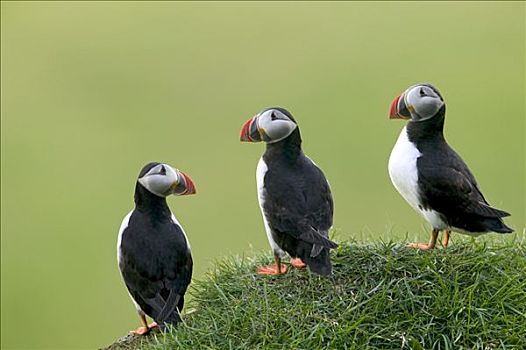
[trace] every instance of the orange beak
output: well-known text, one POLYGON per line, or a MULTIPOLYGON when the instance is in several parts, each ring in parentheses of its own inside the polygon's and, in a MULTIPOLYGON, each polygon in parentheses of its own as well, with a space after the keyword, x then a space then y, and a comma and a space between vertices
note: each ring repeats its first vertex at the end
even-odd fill
POLYGON ((177 195, 189 195, 194 194, 196 193, 196 189, 194 184, 190 177, 184 173, 180 171, 179 172, 182 177, 184 181, 184 184, 179 184, 176 189, 177 191, 177 195))
POLYGON ((257 142, 262 141, 260 133, 258 130, 256 120, 257 116, 248 120, 243 126, 240 133, 240 141, 245 142, 257 142))
POLYGON ((391 104, 389 109, 389 113, 388 115, 389 119, 410 119, 412 115, 408 114, 404 113, 404 112, 408 112, 407 108, 405 106, 404 95, 402 94, 398 96, 391 102, 391 104))

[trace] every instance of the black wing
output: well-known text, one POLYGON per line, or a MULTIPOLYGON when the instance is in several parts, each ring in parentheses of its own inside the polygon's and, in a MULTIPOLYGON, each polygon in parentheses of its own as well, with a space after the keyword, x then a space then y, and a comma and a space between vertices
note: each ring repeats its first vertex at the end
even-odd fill
POLYGON ((459 155, 448 145, 443 136, 445 108, 444 106, 435 117, 419 122, 407 122, 407 134, 410 141, 417 147, 421 154, 417 161, 419 193, 421 198, 423 208, 436 210, 449 226, 471 232, 486 232, 490 231, 504 233, 514 231, 505 225, 501 218, 510 215, 506 212, 491 207, 483 196, 472 173, 459 155))
POLYGON ((168 222, 157 228, 153 234, 151 229, 134 225, 134 215, 132 215, 128 226, 123 232, 121 246, 121 260, 119 265, 126 285, 131 295, 144 312, 158 323, 176 323, 180 320, 178 309, 182 309, 184 302, 184 295, 191 280, 193 264, 192 258, 184 235, 181 228, 173 222, 168 222), (163 234, 156 237, 151 237, 159 232, 163 234))
POLYGON ((303 157, 298 167, 293 169, 269 169, 265 176, 265 183, 266 196, 264 204, 266 217, 272 229, 292 236, 297 239, 326 248, 334 248, 338 245, 328 239, 328 231, 332 225, 333 219, 333 201, 329 185, 322 171, 307 158, 303 157))
POLYGON ((498 209, 492 208, 486 201, 477 186, 470 182, 468 178, 461 172, 455 169, 449 168, 423 168, 419 170, 419 180, 424 207, 431 208, 439 212, 444 213, 452 211, 474 214, 487 217, 505 217, 511 214, 498 209))
POLYGON ((467 166, 460 157, 451 148, 447 147, 447 152, 441 161, 428 157, 423 157, 419 158, 417 163, 421 195, 424 207, 431 208, 446 215, 458 217, 462 215, 476 215, 491 218, 499 218, 511 215, 504 211, 493 208, 488 204, 479 188, 473 175, 467 166))

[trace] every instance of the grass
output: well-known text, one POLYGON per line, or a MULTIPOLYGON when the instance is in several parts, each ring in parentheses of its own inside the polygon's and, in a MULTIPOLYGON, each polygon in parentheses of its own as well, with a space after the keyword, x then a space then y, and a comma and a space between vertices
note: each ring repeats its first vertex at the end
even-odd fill
POLYGON ((203 280, 195 282, 191 290, 192 301, 183 324, 170 332, 157 334, 136 347, 146 349, 396 349, 526 349, 526 244, 518 243, 497 246, 462 244, 427 252, 412 250, 396 244, 382 243, 371 245, 344 243, 333 254, 334 276, 330 278, 317 277, 304 270, 293 270, 286 275, 277 277, 257 276, 254 272, 256 266, 270 262, 269 257, 259 256, 253 259, 231 258, 218 264, 216 269, 203 280))
POLYGON ((269 248, 257 201, 255 170, 265 146, 239 143, 239 131, 246 120, 267 106, 283 106, 290 110, 300 125, 305 153, 321 167, 330 182, 335 202, 334 225, 356 240, 402 240, 405 233, 428 235, 428 227, 391 185, 386 162, 405 122, 388 120, 387 113, 392 99, 411 85, 426 80, 439 88, 447 104, 445 137, 471 168, 491 204, 513 214, 505 222, 516 229, 526 227, 526 153, 525 106, 526 1, 0 1, 0 276, 0 349, 92 349, 112 341, 117 335, 139 324, 116 264, 115 248, 120 222, 133 205, 133 190, 139 169, 149 161, 164 161, 188 173, 197 186, 198 195, 169 199, 170 207, 185 229, 192 246, 196 279, 202 279, 211 266, 210 258, 269 248))

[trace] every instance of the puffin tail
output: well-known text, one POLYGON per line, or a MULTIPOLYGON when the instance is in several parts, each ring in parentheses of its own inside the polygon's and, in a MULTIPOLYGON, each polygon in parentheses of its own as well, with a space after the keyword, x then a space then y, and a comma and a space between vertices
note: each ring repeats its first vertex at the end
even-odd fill
POLYGON ((175 289, 171 289, 168 297, 164 306, 159 314, 154 318, 157 324, 161 326, 170 324, 170 325, 174 326, 180 322, 181 318, 179 313, 179 309, 182 309, 183 303, 183 296, 177 293, 175 289))
POLYGON ((167 325, 176 326, 180 321, 181 323, 181 318, 177 309, 171 313, 171 314, 166 317, 162 323, 162 325, 167 325))
POLYGON ((501 221, 499 227, 498 227, 492 230, 495 232, 500 233, 511 233, 515 231, 511 228, 507 226, 502 222, 501 221))
POLYGON ((503 221, 499 218, 488 218, 484 220, 484 226, 488 229, 486 230, 498 233, 511 233, 515 231, 511 228, 505 225, 503 221))
POLYGON ((180 314, 180 310, 182 310, 184 305, 184 295, 180 295, 176 308, 173 310, 171 314, 167 315, 164 321, 163 322, 164 325, 168 325, 168 324, 174 327, 179 323, 182 321, 180 314))
POLYGON ((323 248, 320 253, 316 256, 312 258, 311 254, 306 254, 300 257, 305 264, 309 267, 310 271, 319 275, 326 276, 330 276, 332 273, 332 265, 330 259, 329 249, 323 248))

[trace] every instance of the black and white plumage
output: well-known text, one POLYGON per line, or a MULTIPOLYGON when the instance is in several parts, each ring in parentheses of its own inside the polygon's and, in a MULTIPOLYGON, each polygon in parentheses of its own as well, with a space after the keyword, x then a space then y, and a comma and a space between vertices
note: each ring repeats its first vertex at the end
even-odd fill
POLYGON ((166 200, 167 195, 186 195, 195 193, 195 188, 191 179, 185 174, 165 164, 157 163, 148 163, 141 171, 135 187, 135 208, 124 218, 119 232, 117 250, 119 267, 124 281, 141 319, 142 325, 135 333, 142 334, 147 333, 150 328, 146 322, 145 315, 152 317, 158 325, 168 324, 175 325, 180 321, 180 313, 184 304, 184 295, 191 280, 193 264, 189 242, 183 229, 168 207, 166 200))
POLYGON ((330 187, 322 171, 301 150, 301 138, 299 128, 291 114, 283 108, 268 108, 246 122, 241 131, 240 141, 255 142, 266 141, 266 150, 258 164, 256 175, 259 202, 266 232, 276 260, 276 265, 260 269, 261 273, 280 274, 282 267, 280 260, 288 253, 292 258, 298 258, 317 274, 328 275, 333 271, 328 250, 338 245, 328 239, 328 233, 333 221, 333 202, 330 187))
POLYGON ((472 173, 462 159, 447 143, 443 134, 446 107, 442 97, 438 90, 430 84, 419 84, 410 87, 402 94, 393 100, 389 113, 390 119, 410 119, 402 131, 392 151, 389 161, 389 174, 395 187, 408 203, 432 225, 434 238, 429 245, 413 245, 424 249, 433 248, 438 231, 446 230, 446 245, 450 230, 472 235, 477 235, 488 232, 508 233, 514 231, 503 223, 502 218, 511 214, 491 207, 484 197, 472 173))

